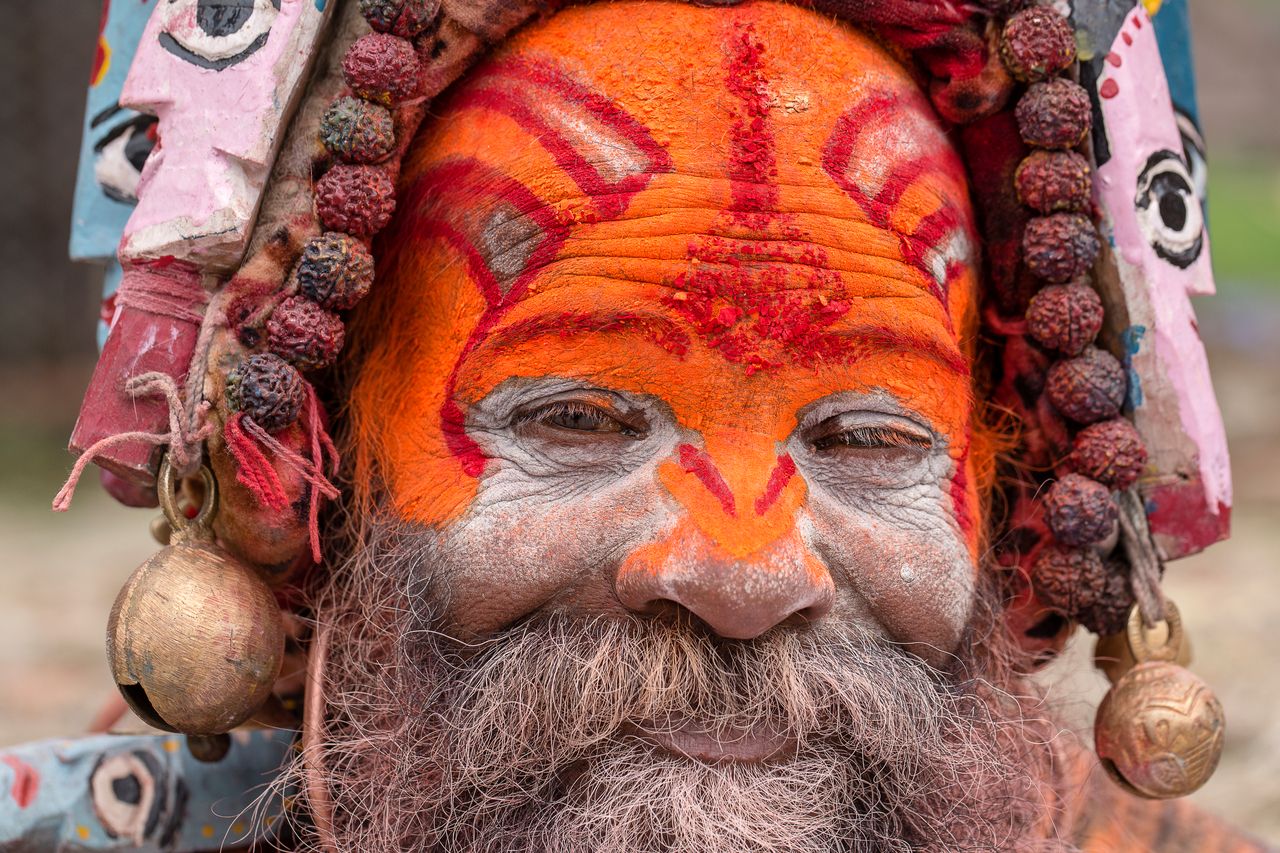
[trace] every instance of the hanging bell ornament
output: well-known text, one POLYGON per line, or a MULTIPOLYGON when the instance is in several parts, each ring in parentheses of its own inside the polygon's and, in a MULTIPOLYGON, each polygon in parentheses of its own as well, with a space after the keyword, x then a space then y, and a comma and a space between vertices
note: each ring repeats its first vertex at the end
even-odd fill
POLYGON ((176 507, 173 472, 167 456, 161 467, 158 485, 159 500, 172 532, 171 543, 135 571, 117 597, 110 616, 107 633, 107 655, 118 687, 132 710, 147 723, 161 729, 203 736, 222 734, 247 720, 268 698, 281 667, 285 640, 279 609, 269 588, 252 569, 215 545, 211 523, 217 507, 216 482, 208 466, 201 469, 205 497, 196 518, 189 520, 176 507))
POLYGON ((1132 609, 1124 636, 1132 668, 1117 677, 1098 709, 1095 724, 1095 748, 1101 763, 1113 780, 1130 792, 1149 799, 1166 799, 1185 796, 1200 788, 1214 773, 1223 749, 1225 718, 1221 704, 1209 686, 1177 662, 1185 645, 1179 613, 1173 603, 1166 600, 1167 639, 1153 646, 1137 605, 1132 609))

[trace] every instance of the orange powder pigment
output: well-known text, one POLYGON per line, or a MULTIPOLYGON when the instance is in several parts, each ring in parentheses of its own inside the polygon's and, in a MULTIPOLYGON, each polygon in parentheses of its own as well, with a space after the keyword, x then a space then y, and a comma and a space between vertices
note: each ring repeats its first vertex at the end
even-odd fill
POLYGON ((797 410, 836 391, 886 391, 945 436, 956 467, 951 489, 955 515, 976 553, 981 525, 978 496, 992 466, 990 449, 974 413, 971 371, 976 323, 976 243, 964 169, 931 108, 906 69, 867 35, 802 9, 765 3, 716 10, 678 3, 624 2, 570 8, 517 36, 440 101, 406 159, 396 220, 380 241, 378 285, 354 326, 358 372, 351 403, 359 488, 382 482, 406 519, 443 524, 467 511, 490 462, 464 429, 466 408, 509 377, 566 376, 665 399, 681 425, 700 434, 702 447, 684 446, 659 477, 709 535, 736 552, 784 534, 804 496, 804 483, 779 445, 795 427, 797 410))

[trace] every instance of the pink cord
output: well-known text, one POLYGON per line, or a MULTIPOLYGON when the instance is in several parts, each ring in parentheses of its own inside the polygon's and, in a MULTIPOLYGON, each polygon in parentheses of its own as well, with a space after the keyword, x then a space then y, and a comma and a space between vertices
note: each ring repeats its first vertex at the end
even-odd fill
POLYGON ((187 470, 198 463, 202 443, 212 431, 212 424, 207 421, 208 403, 203 401, 196 407, 190 429, 181 422, 185 410, 173 378, 161 372, 151 372, 128 379, 124 387, 124 392, 134 399, 161 394, 168 402, 169 430, 164 433, 153 433, 142 431, 128 432, 106 437, 96 442, 84 451, 77 460, 64 484, 53 500, 52 507, 54 511, 63 512, 69 509, 77 486, 86 467, 101 457, 105 451, 118 444, 135 441, 158 446, 168 445, 172 463, 177 470, 187 470))
POLYGON ((200 282, 200 276, 196 275, 177 277, 161 272, 155 272, 146 267, 131 268, 124 277, 115 298, 117 306, 131 307, 157 315, 170 317, 197 325, 201 324, 209 297, 200 282))

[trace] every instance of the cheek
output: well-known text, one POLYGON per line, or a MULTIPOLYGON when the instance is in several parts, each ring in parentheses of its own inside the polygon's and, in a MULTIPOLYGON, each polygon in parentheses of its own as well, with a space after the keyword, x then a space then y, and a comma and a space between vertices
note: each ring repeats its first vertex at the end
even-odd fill
POLYGON ((802 527, 809 544, 830 569, 842 599, 829 618, 870 617, 894 641, 907 644, 909 649, 934 664, 956 648, 972 611, 976 572, 966 540, 945 517, 944 498, 938 495, 920 498, 901 505, 853 509, 820 496, 811 499, 809 517, 802 527))
POLYGON ((444 618, 450 629, 462 635, 482 636, 500 629, 541 608, 564 606, 596 612, 621 611, 612 587, 618 566, 629 553, 668 534, 676 522, 651 475, 619 488, 594 489, 565 495, 531 494, 513 499, 506 491, 503 473, 518 477, 518 471, 497 472, 482 486, 476 504, 465 519, 451 526, 444 537, 446 559, 441 578, 448 597, 444 618))

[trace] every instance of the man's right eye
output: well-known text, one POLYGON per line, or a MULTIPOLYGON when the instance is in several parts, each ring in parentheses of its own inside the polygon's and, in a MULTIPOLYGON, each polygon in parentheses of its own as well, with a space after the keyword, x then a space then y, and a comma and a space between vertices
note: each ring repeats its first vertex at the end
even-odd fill
POLYGON ((575 434, 579 437, 590 435, 614 435, 631 438, 643 437, 644 426, 594 404, 578 401, 565 401, 548 404, 521 414, 517 417, 516 426, 547 428, 563 432, 568 438, 575 434))

